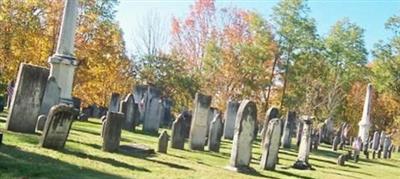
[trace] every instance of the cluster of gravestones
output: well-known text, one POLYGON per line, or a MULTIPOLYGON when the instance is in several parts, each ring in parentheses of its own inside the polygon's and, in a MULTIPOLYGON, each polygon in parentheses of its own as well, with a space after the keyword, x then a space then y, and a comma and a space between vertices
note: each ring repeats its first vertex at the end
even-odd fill
MULTIPOLYGON (((207 145, 209 151, 219 152, 221 140, 222 137, 229 140, 233 140, 230 161, 227 169, 238 171, 244 171, 248 170, 252 154, 252 144, 258 133, 257 122, 257 110, 255 102, 244 100, 240 102, 234 101, 229 101, 224 115, 217 109, 210 106, 212 97, 199 93, 195 96, 193 112, 183 111, 172 124, 172 133, 170 137, 165 130, 160 136, 157 151, 167 153, 169 137, 171 140, 170 147, 183 150, 185 145, 186 138, 188 138, 189 149, 203 151, 207 145)), ((268 110, 260 131, 261 139, 262 154, 260 162, 260 167, 264 170, 274 170, 278 160, 279 147, 290 148, 292 140, 295 135, 297 126, 301 124, 300 135, 300 148, 297 160, 292 167, 299 169, 310 169, 311 167, 308 161, 312 143, 312 119, 307 116, 297 119, 295 112, 288 112, 287 116, 283 120, 279 118, 279 112, 277 108, 273 107, 268 110)))
MULTIPOLYGON (((171 137, 164 130, 160 136, 157 151, 167 153, 169 137, 171 140, 170 147, 177 149, 184 149, 184 145, 187 138, 190 150, 204 150, 207 145, 209 151, 219 152, 222 137, 229 140, 233 140, 230 162, 228 168, 236 171, 247 170, 251 160, 253 140, 260 134, 261 140, 262 153, 260 165, 263 170, 274 170, 278 160, 279 147, 291 148, 292 138, 296 137, 299 149, 297 159, 292 167, 299 169, 310 169, 311 166, 308 161, 311 150, 317 149, 321 141, 332 145, 333 150, 342 149, 346 143, 351 143, 348 136, 349 125, 345 123, 334 133, 332 118, 329 118, 316 129, 312 128, 312 118, 308 116, 297 117, 295 112, 289 111, 286 116, 280 119, 278 109, 273 107, 268 110, 265 117, 259 128, 257 122, 257 108, 254 102, 247 100, 239 102, 229 100, 225 114, 211 106, 212 97, 197 92, 194 102, 193 111, 183 111, 172 124, 172 132, 171 137)), ((133 132, 139 123, 143 123, 143 132, 148 133, 157 133, 161 125, 169 125, 171 120, 171 101, 162 98, 160 90, 151 86, 137 86, 132 94, 128 94, 122 101, 119 94, 113 92, 107 112, 94 106, 82 109, 79 115, 80 102, 79 98, 74 98, 72 104, 65 104, 60 102, 60 90, 54 77, 49 77, 49 70, 45 68, 26 64, 21 64, 6 126, 8 130, 27 133, 41 132, 40 146, 58 150, 64 147, 73 121, 77 119, 103 115, 101 134, 103 141, 102 150, 115 153, 120 147, 121 133, 122 129, 133 132)), ((383 153, 383 158, 390 158, 394 149, 389 136, 376 132, 370 143, 359 150, 368 151, 369 146, 373 151, 373 159, 377 153, 378 159, 383 153)), ((347 154, 339 157, 346 160, 352 154, 347 154)))

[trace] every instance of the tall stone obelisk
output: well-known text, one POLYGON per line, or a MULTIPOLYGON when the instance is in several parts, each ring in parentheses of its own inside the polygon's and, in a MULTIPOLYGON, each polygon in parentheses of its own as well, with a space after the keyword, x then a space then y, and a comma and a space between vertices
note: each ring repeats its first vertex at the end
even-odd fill
POLYGON ((359 130, 358 135, 361 139, 364 144, 368 143, 369 131, 371 124, 370 120, 372 100, 372 85, 368 83, 367 90, 364 104, 363 111, 363 112, 361 120, 358 124, 359 126, 359 130))
POLYGON ((50 76, 54 76, 56 80, 58 85, 61 89, 60 100, 63 103, 72 104, 72 96, 71 96, 73 84, 74 72, 78 64, 77 60, 74 56, 74 44, 77 16, 78 0, 65 0, 65 4, 61 26, 56 52, 54 55, 49 58, 49 62, 51 66, 50 71, 50 76))

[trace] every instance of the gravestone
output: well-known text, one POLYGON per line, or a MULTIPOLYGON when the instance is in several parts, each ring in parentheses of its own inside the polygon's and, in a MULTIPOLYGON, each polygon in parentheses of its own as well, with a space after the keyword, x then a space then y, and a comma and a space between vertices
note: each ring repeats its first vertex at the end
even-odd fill
POLYGON ((275 118, 270 120, 265 136, 265 141, 262 145, 263 150, 261 158, 260 165, 263 170, 274 170, 278 160, 279 146, 280 145, 281 121, 279 118, 275 118))
POLYGON ((309 159, 310 148, 312 127, 312 119, 309 118, 311 117, 306 117, 303 121, 304 126, 303 129, 300 146, 299 149, 297 160, 293 166, 293 168, 305 170, 306 169, 311 169, 311 166, 308 161, 309 159))
POLYGON ((56 149, 60 149, 64 148, 65 143, 68 137, 69 132, 73 121, 80 112, 72 106, 69 106, 64 104, 60 104, 52 107, 48 115, 44 128, 43 133, 40 139, 40 146, 45 148, 56 149))
POLYGON ((3 112, 4 110, 5 105, 4 98, 3 96, 0 96, 0 112, 3 112))
POLYGON ((36 127, 35 128, 35 132, 40 133, 42 133, 43 130, 46 122, 47 116, 45 115, 39 115, 37 121, 36 127))
POLYGON ((160 125, 163 111, 162 106, 161 95, 161 91, 158 89, 154 87, 148 87, 148 89, 145 102, 144 114, 143 129, 144 132, 153 133, 158 133, 158 132, 160 125))
POLYGON ((303 120, 298 120, 297 125, 296 139, 296 143, 297 147, 299 147, 301 142, 302 135, 304 126, 303 120))
POLYGON ((391 144, 391 140, 389 136, 385 136, 385 138, 383 148, 383 158, 386 159, 388 158, 389 152, 389 148, 391 144))
POLYGON ((379 143, 378 158, 381 158, 382 152, 383 152, 384 144, 385 139, 386 135, 384 131, 381 131, 380 136, 379 143))
POLYGON ((204 147, 206 139, 207 127, 208 129, 207 123, 209 112, 211 101, 211 96, 207 96, 200 93, 196 93, 194 104, 194 110, 189 139, 190 149, 195 150, 204 150, 204 147))
POLYGON ((208 144, 208 146, 209 150, 215 152, 219 152, 221 139, 222 135, 222 131, 223 125, 220 113, 217 113, 214 118, 210 125, 208 144))
POLYGON ((16 132, 29 133, 34 133, 38 116, 39 116, 40 107, 45 90, 49 74, 49 70, 46 68, 23 63, 20 66, 16 83, 13 94, 11 106, 8 116, 6 125, 6 129, 12 131, 16 132))
POLYGON ((262 145, 264 143, 264 139, 266 131, 267 131, 268 127, 269 120, 273 119, 274 118, 278 118, 279 114, 279 112, 278 108, 274 107, 270 107, 266 113, 265 120, 264 118, 263 124, 263 128, 261 132, 261 136, 262 142, 261 140, 262 145))
POLYGON ((111 112, 117 112, 119 111, 120 99, 120 94, 116 93, 112 93, 110 101, 108 108, 108 111, 111 112))
POLYGON ((169 98, 165 98, 163 101, 163 110, 164 112, 162 120, 162 126, 169 127, 170 127, 172 119, 172 115, 171 110, 173 103, 171 99, 169 98))
POLYGON ((224 126, 224 138, 227 139, 231 140, 233 139, 235 123, 237 113, 240 103, 235 101, 229 101, 227 105, 227 107, 224 118, 225 119, 224 126))
POLYGON ((342 150, 347 140, 347 136, 349 131, 349 124, 348 124, 345 122, 344 122, 341 127, 340 140, 340 142, 338 147, 341 151, 342 150))
POLYGON ((317 151, 318 150, 319 142, 319 132, 316 128, 314 131, 313 129, 311 140, 311 147, 310 145, 311 149, 309 150, 313 150, 317 151))
POLYGON ((124 122, 122 126, 122 129, 129 131, 134 131, 136 123, 134 118, 138 116, 138 112, 137 105, 135 105, 134 100, 134 98, 132 94, 128 94, 124 100, 120 102, 120 112, 125 114, 125 118, 124 122))
POLYGON ((326 131, 324 141, 324 143, 331 144, 332 144, 333 141, 332 141, 334 137, 334 125, 332 117, 328 117, 330 118, 327 118, 324 122, 326 126, 326 131))
MULTIPOLYGON (((47 116, 51 108, 52 107, 60 102, 60 99, 61 89, 58 85, 55 78, 54 77, 50 77, 47 82, 43 98, 41 104, 39 112, 39 116, 42 115, 47 116)), ((45 123, 46 120, 47 119, 42 117, 41 119, 45 119, 44 121, 39 121, 39 118, 38 121, 37 120, 35 131, 38 132, 43 130, 45 123)))
POLYGON ((380 135, 378 131, 375 131, 373 136, 372 143, 372 149, 373 151, 372 158, 375 159, 376 154, 379 149, 379 142, 380 138, 379 134, 380 135))
POLYGON ((118 150, 120 142, 121 136, 121 128, 125 118, 124 114, 122 113, 110 111, 109 113, 108 111, 105 119, 103 123, 103 129, 102 136, 103 140, 102 149, 104 151, 110 152, 114 152, 118 150))
POLYGON ((287 114, 287 118, 286 118, 283 130, 282 141, 281 141, 283 148, 289 148, 291 147, 292 137, 295 134, 293 134, 296 123, 295 124, 296 117, 296 113, 293 111, 289 111, 287 114))
POLYGON ((337 151, 337 148, 340 141, 340 138, 337 136, 335 136, 333 140, 332 149, 333 151, 337 151))
POLYGON ((232 147, 230 160, 230 164, 227 168, 234 171, 244 171, 249 169, 249 165, 251 160, 252 152, 252 144, 255 126, 256 125, 257 111, 256 105, 254 102, 247 100, 242 101, 238 110, 237 117, 235 125, 235 129, 232 147))
POLYGON ((183 113, 181 113, 178 117, 173 123, 172 125, 171 144, 171 148, 180 149, 184 149, 185 135, 185 123, 183 113))
POLYGON ((168 135, 166 130, 164 130, 160 135, 159 137, 158 144, 157 152, 162 153, 167 153, 168 144, 169 136, 170 135, 168 135))
POLYGON ((181 115, 183 118, 183 130, 184 136, 185 138, 189 138, 191 125, 192 121, 192 112, 190 111, 184 110, 181 114, 181 115))
POLYGON ((80 98, 76 97, 72 97, 73 105, 76 109, 80 110, 81 109, 81 105, 82 101, 80 98))

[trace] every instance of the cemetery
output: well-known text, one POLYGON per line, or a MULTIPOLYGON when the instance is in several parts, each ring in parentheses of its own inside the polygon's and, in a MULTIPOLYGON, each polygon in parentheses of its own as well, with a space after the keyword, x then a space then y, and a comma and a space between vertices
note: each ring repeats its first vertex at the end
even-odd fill
MULTIPOLYGON (((79 76, 81 69, 94 64, 84 63, 89 57, 83 58, 77 42, 83 42, 80 37, 82 4, 77 0, 66 0, 61 3, 60 25, 54 51, 49 55, 45 65, 20 62, 14 78, 10 78, 0 89, 5 88, 0 97, 0 178, 308 178, 399 178, 400 172, 400 115, 396 97, 398 88, 393 80, 388 87, 393 91, 384 91, 378 79, 366 80, 362 77, 345 85, 339 74, 335 74, 335 83, 322 87, 322 83, 313 83, 321 77, 310 80, 315 75, 305 74, 304 87, 295 92, 296 80, 290 81, 288 77, 288 67, 277 70, 274 62, 271 74, 263 74, 264 68, 257 69, 255 63, 241 71, 251 70, 244 75, 236 74, 238 79, 253 75, 254 71, 263 77, 271 75, 267 87, 255 82, 260 78, 254 77, 237 83, 236 90, 230 91, 230 84, 215 90, 214 86, 224 85, 234 74, 224 75, 223 80, 211 83, 216 73, 200 73, 205 80, 198 83, 202 88, 193 84, 178 86, 187 79, 172 79, 173 83, 167 85, 138 80, 133 83, 118 77, 110 86, 91 86, 84 89, 85 93, 78 93, 86 76, 79 76), (292 97, 302 92, 298 101, 292 97), (351 88, 346 95, 347 86, 351 88), (104 90, 104 96, 99 94, 104 90)), ((214 8, 213 1, 195 0, 195 13, 204 8, 214 8)), ((295 6, 297 1, 282 0, 277 6, 289 12, 286 8, 295 6)), ((102 71, 99 75, 108 80, 113 75, 113 71, 102 71)), ((177 70, 178 77, 182 77, 184 72, 177 70)), ((137 78, 145 78, 147 73, 143 73, 137 78)), ((197 79, 195 73, 189 79, 197 79)), ((301 59, 301 55, 292 56, 301 59)))

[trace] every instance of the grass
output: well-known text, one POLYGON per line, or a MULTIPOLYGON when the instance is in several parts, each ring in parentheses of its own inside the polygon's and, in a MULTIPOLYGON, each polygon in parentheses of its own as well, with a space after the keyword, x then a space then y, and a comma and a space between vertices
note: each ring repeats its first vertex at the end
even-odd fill
MULTIPOLYGON (((394 153, 391 160, 378 159, 374 160, 367 160, 363 158, 357 163, 350 161, 343 167, 336 165, 336 159, 341 152, 332 152, 327 145, 320 146, 320 150, 312 152, 310 156, 310 161, 314 169, 303 171, 294 169, 290 167, 296 159, 297 153, 297 148, 286 150, 280 150, 278 164, 275 171, 264 171, 259 168, 260 149, 259 140, 254 142, 251 166, 254 170, 248 173, 236 173, 225 169, 229 162, 231 141, 223 140, 220 153, 204 151, 190 151, 186 142, 184 151, 168 148, 168 154, 146 154, 121 152, 115 153, 108 153, 101 151, 102 140, 100 136, 101 125, 98 119, 91 119, 87 122, 74 122, 68 140, 64 149, 59 151, 46 149, 38 147, 39 135, 35 135, 16 133, 5 130, 5 113, 0 113, 0 131, 4 133, 3 143, 0 147, 0 178, 261 178, 332 178, 397 178, 400 174, 400 154, 394 153)), ((140 132, 135 133, 123 131, 121 145, 125 145, 134 143, 144 144, 155 149, 157 142, 157 136, 146 135, 140 132)))

